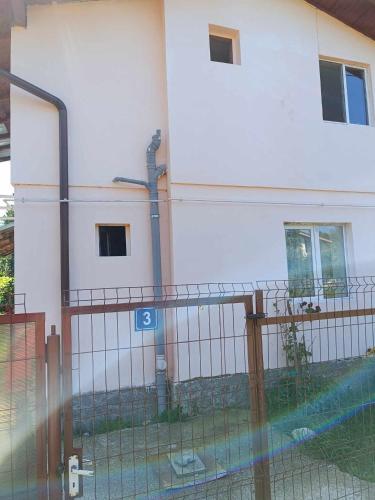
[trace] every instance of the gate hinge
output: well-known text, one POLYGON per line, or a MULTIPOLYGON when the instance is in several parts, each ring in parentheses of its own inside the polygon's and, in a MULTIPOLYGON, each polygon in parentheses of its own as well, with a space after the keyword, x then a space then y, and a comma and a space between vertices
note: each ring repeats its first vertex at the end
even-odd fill
POLYGON ((261 319, 265 319, 267 315, 265 314, 267 313, 249 313, 246 315, 246 319, 251 320, 249 319, 256 320, 261 319))
POLYGON ((61 464, 58 464, 57 469, 57 474, 61 476, 62 475, 63 475, 65 471, 65 467, 63 463, 59 463, 61 464))

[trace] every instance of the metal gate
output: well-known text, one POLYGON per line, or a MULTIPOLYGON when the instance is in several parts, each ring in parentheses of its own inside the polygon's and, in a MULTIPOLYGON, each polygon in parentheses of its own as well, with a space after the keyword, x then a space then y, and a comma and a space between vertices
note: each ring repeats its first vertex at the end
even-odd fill
POLYGON ((269 486, 267 450, 267 433, 262 425, 265 419, 264 400, 259 396, 262 392, 262 344, 255 339, 252 297, 244 286, 198 285, 166 288, 156 301, 153 289, 102 290, 70 292, 70 306, 63 309, 64 460, 65 464, 65 492, 67 496, 95 499, 172 497, 177 498, 269 498, 269 486), (162 327, 164 343, 161 349, 158 333, 162 327), (163 352, 167 361, 163 365, 163 352))
POLYGON ((46 411, 45 356, 45 323, 44 314, 9 314, 0 316, 0 456, 0 499, 42 499, 47 498, 47 464, 46 411))

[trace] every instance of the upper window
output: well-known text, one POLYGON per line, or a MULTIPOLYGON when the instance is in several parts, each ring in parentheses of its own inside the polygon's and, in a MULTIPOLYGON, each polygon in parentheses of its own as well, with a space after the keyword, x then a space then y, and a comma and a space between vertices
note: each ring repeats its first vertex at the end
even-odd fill
POLYGON ((231 38, 228 38, 214 35, 210 35, 210 53, 211 61, 224 63, 233 64, 233 42, 231 38))
POLYGON ((366 70, 362 68, 358 68, 334 62, 324 60, 320 60, 320 72, 322 99, 323 115, 324 120, 329 121, 356 124, 365 125, 369 125, 367 92, 366 85, 366 70))
POLYGON ((210 56, 211 61, 230 64, 240 64, 239 32, 236 30, 214 25, 209 25, 209 34, 210 56))
POLYGON ((345 238, 343 225, 297 225, 285 224, 288 272, 290 283, 289 292, 292 297, 315 297, 316 293, 316 277, 321 279, 325 298, 347 296, 347 268, 345 252, 345 238))
POLYGON ((106 225, 98 225, 99 239, 99 256, 107 257, 114 256, 124 256, 128 255, 127 249, 126 226, 106 225))

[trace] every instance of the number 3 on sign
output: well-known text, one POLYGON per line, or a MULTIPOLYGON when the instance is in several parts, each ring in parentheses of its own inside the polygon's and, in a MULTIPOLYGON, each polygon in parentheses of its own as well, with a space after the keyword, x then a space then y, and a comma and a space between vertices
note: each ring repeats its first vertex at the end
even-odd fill
POLYGON ((152 308, 146 308, 142 309, 135 309, 135 331, 148 331, 157 329, 158 318, 156 309, 152 308))

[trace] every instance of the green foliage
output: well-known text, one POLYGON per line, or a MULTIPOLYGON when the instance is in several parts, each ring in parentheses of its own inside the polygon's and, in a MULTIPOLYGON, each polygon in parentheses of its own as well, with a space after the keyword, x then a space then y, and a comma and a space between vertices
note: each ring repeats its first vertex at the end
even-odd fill
POLYGON ((7 308, 12 305, 14 290, 14 278, 7 276, 0 276, 0 313, 6 312, 7 308))
POLYGON ((0 277, 13 277, 14 275, 14 259, 13 255, 8 255, 10 256, 0 257, 0 277))
POLYGON ((320 393, 327 391, 328 387, 327 382, 319 377, 312 377, 307 374, 296 384, 297 374, 296 370, 290 370, 287 376, 278 379, 276 383, 266 389, 267 412, 270 419, 274 419, 280 415, 291 413, 300 405, 306 405, 318 398, 320 393))
POLYGON ((187 416, 183 411, 182 406, 178 405, 174 408, 170 408, 161 413, 155 420, 156 422, 161 423, 169 423, 182 422, 186 420, 187 416))
POLYGON ((10 220, 1 221, 0 220, 0 225, 3 225, 11 223, 11 221, 10 219, 12 219, 14 218, 14 207, 11 207, 7 209, 4 215, 5 219, 8 219, 10 220))
MULTIPOLYGON (((141 424, 135 424, 129 420, 125 420, 121 418, 117 418, 112 420, 103 420, 95 424, 93 429, 93 433, 98 434, 104 434, 129 428, 133 428, 138 426, 141 424)), ((178 422, 182 422, 186 421, 188 417, 183 411, 181 406, 177 405, 175 408, 171 408, 166 410, 159 416, 153 419, 153 423, 168 423, 170 424, 178 422)))
MULTIPOLYGON (((304 333, 300 333, 301 324, 291 320, 290 324, 280 325, 282 335, 283 349, 286 353, 287 365, 296 368, 299 372, 303 372, 303 367, 306 367, 313 353, 307 348, 304 333)), ((322 312, 320 306, 314 306, 313 303, 302 302, 301 304, 298 304, 298 313, 310 314, 322 312)), ((291 300, 286 301, 286 310, 284 314, 293 315, 291 300)), ((278 304, 274 303, 273 305, 277 314, 281 314, 278 304)))
MULTIPOLYGON (((13 277, 14 275, 14 255, 12 254, 13 255, 3 256, 5 257, 0 257, 0 277, 13 277)), ((5 214, 5 217, 12 218, 14 217, 14 208, 13 207, 9 208, 8 208, 5 214)), ((5 225, 12 221, 0 221, 0 225, 5 225)))
POLYGON ((131 421, 120 418, 117 418, 113 420, 104 420, 99 422, 95 424, 94 430, 95 434, 104 434, 116 431, 134 427, 131 421))

